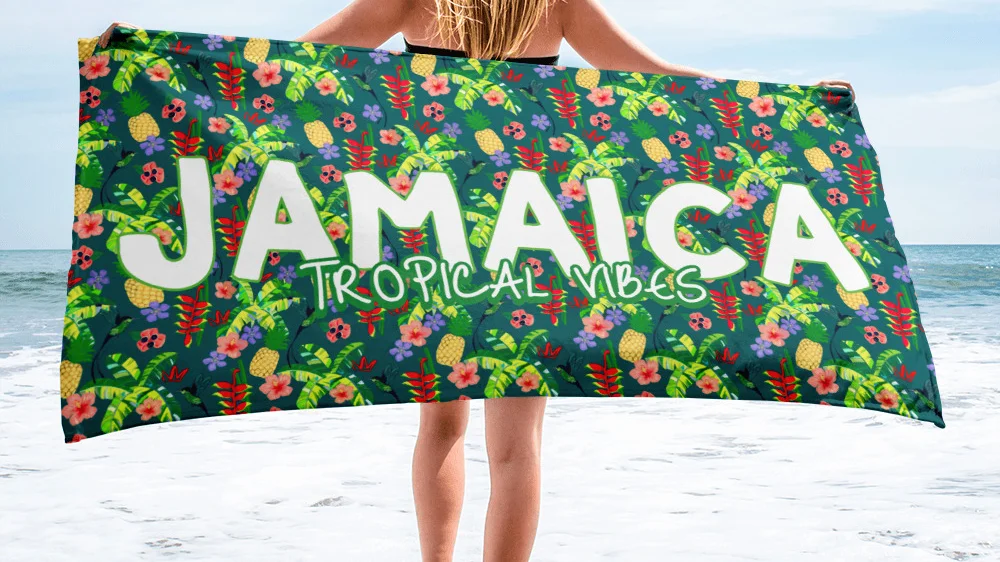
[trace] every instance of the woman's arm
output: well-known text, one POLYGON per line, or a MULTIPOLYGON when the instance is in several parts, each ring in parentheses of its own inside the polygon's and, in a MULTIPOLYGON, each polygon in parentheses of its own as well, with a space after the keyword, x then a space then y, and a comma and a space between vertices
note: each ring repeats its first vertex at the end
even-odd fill
POLYGON ((598 0, 562 0, 558 2, 560 8, 563 36, 574 50, 596 68, 619 70, 633 72, 666 74, 678 76, 706 76, 716 78, 709 73, 691 67, 670 63, 659 57, 616 23, 600 4, 598 0))
POLYGON ((355 0, 347 6, 297 39, 297 41, 317 42, 373 49, 381 45, 400 30, 409 13, 411 2, 407 0, 355 0))

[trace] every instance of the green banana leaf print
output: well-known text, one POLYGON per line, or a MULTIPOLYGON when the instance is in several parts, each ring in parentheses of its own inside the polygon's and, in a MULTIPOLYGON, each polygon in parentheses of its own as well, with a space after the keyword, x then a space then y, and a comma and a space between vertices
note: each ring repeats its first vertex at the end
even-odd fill
POLYGON ((906 260, 886 208, 877 155, 865 133, 853 97, 844 89, 455 58, 266 39, 118 28, 105 49, 94 38, 79 40, 80 105, 71 249, 61 369, 62 424, 67 442, 152 423, 280 410, 528 396, 716 398, 823 404, 891 413, 944 426, 935 373, 906 260))

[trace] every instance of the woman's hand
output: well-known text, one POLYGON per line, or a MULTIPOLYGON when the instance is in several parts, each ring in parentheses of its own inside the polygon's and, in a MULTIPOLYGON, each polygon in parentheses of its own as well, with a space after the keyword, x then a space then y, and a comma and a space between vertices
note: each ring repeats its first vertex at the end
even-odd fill
POLYGON ((117 27, 134 28, 132 29, 138 28, 131 24, 123 22, 118 22, 116 21, 111 24, 105 32, 100 35, 99 40, 99 44, 101 48, 107 47, 107 45, 115 28, 117 27))
POLYGON ((840 80, 821 80, 815 85, 826 87, 835 87, 844 88, 848 89, 851 93, 852 97, 856 99, 856 94, 852 85, 848 81, 840 80))

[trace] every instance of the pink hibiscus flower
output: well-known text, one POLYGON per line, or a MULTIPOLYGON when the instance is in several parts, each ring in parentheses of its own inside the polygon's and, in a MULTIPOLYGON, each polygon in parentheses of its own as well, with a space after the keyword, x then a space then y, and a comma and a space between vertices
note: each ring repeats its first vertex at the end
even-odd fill
POLYGON ((745 210, 751 210, 757 199, 754 195, 749 194, 745 188, 741 187, 738 187, 728 192, 728 193, 732 200, 733 204, 745 210))
POLYGON ((446 95, 451 91, 448 85, 448 77, 444 75, 436 75, 432 74, 427 76, 425 80, 421 85, 422 88, 427 91, 429 95, 433 96, 446 95))
POLYGON ((157 64, 147 68, 146 73, 151 81, 155 82, 158 81, 165 81, 169 79, 171 72, 170 68, 165 65, 157 64))
POLYGON ((292 394, 291 379, 290 375, 285 374, 281 375, 273 374, 265 375, 265 382, 258 388, 272 401, 292 394))
POLYGON ((727 146, 716 146, 714 148, 715 156, 719 159, 726 161, 731 161, 735 158, 736 154, 734 150, 727 146))
POLYGON ((412 190, 413 186, 412 182, 409 176, 404 175, 400 175, 395 177, 390 178, 389 181, 391 188, 400 195, 407 195, 412 190))
POLYGON ((215 295, 220 298, 225 299, 231 299, 236 294, 237 290, 231 281, 216 282, 215 287, 215 295))
POLYGON ((78 425, 83 421, 92 417, 98 412, 94 404, 96 397, 94 392, 87 392, 82 394, 73 394, 67 398, 67 403, 62 409, 62 416, 68 419, 71 425, 78 425))
POLYGON ((100 235, 104 231, 102 224, 103 220, 103 216, 99 214, 93 214, 83 213, 77 217, 77 220, 72 227, 74 231, 82 239, 100 235))
POLYGON ((578 180, 572 179, 568 181, 560 183, 563 195, 575 201, 580 202, 584 202, 587 194, 586 189, 578 180))
POLYGON ((662 116, 670 112, 670 106, 662 101, 656 101, 649 105, 649 109, 654 116, 662 116))
POLYGON ((629 373, 639 384, 644 385, 659 382, 661 377, 658 371, 658 363, 654 360, 646 360, 640 359, 635 362, 634 367, 629 373))
POLYGON ((743 294, 749 295, 755 297, 759 296, 763 293, 764 289, 757 281, 751 281, 741 281, 740 283, 742 290, 743 294))
POLYGON ((561 136, 557 137, 551 137, 549 140, 550 148, 557 151, 562 152, 568 151, 571 146, 568 140, 561 136))
POLYGON ((596 337, 605 338, 609 337, 609 330, 614 328, 614 324, 602 315, 597 313, 593 313, 588 317, 583 318, 584 330, 589 333, 593 333, 596 337))
POLYGON ((895 392, 889 389, 884 389, 875 395, 875 398, 884 410, 892 410, 898 408, 899 405, 898 396, 895 392))
POLYGON ((597 107, 602 107, 614 105, 615 101, 611 87, 598 87, 592 89, 591 92, 587 95, 587 99, 593 103, 597 107))
POLYGON ((505 94, 500 90, 498 89, 492 89, 487 92, 483 95, 483 99, 487 101, 490 106, 495 106, 503 104, 505 102, 506 98, 505 94))
POLYGON ((232 126, 226 118, 209 117, 209 123, 208 130, 213 133, 221 134, 226 132, 232 126))
POLYGON ((820 367, 812 370, 812 375, 807 382, 815 389, 818 394, 824 395, 838 392, 839 388, 836 372, 831 368, 824 368, 820 367))
POLYGON ((432 331, 430 327, 425 327, 420 320, 414 320, 400 327, 401 339, 403 342, 410 343, 415 346, 422 346, 427 343, 426 338, 430 335, 432 331))
POLYGON ((718 392, 720 386, 717 378, 706 375, 697 380, 696 384, 702 391, 706 395, 718 392))
POLYGON ((826 126, 827 120, 825 116, 817 111, 810 114, 805 119, 815 127, 822 127, 826 126))
POLYGON ((683 231, 679 231, 677 234, 677 240, 680 245, 684 247, 688 247, 692 246, 693 242, 693 236, 689 232, 683 231))
POLYGON ((454 384, 459 390, 478 383, 480 379, 477 373, 478 367, 477 363, 473 361, 467 362, 459 362, 453 366, 453 371, 447 376, 448 380, 454 384))
POLYGON ((398 144, 402 139, 402 135, 393 129, 380 130, 380 142, 390 145, 394 146, 398 144))
POLYGON ((356 391, 354 389, 351 385, 341 382, 338 386, 332 389, 329 393, 330 396, 334 398, 336 403, 339 404, 352 400, 356 391))
POLYGON ((525 371, 516 381, 521 390, 526 393, 538 389, 540 385, 540 380, 539 375, 525 371))
POLYGON ((232 169, 225 169, 221 172, 213 175, 215 186, 215 188, 229 195, 236 195, 238 188, 243 185, 243 179, 235 175, 232 169))
POLYGON ((109 63, 110 59, 108 55, 95 55, 88 58, 84 63, 80 69, 80 74, 90 81, 95 79, 106 76, 110 73, 109 63))
POLYGON ((241 352, 247 347, 248 342, 240 338, 239 334, 235 333, 229 333, 225 335, 217 338, 217 352, 225 355, 231 358, 237 358, 241 356, 241 352))
POLYGON ((338 84, 333 80, 329 78, 324 78, 316 83, 315 86, 320 93, 320 94, 324 96, 332 94, 336 92, 338 88, 338 84))
POLYGON ((329 235, 333 240, 338 240, 344 238, 346 234, 347 227, 345 223, 337 222, 331 222, 326 228, 329 235))
POLYGON ((789 331, 782 329, 776 322, 767 322, 758 326, 759 331, 763 340, 769 342, 773 345, 780 347, 784 346, 786 340, 790 335, 789 331))
POLYGON ((280 65, 275 62, 264 61, 258 64, 258 68, 254 71, 252 75, 259 83, 262 88, 281 83, 282 77, 280 74, 280 65))
POLYGON ((626 224, 627 234, 629 238, 637 236, 638 233, 636 229, 636 222, 634 218, 626 218, 626 224))
POLYGON ((749 109, 753 111, 759 117, 765 117, 774 116, 777 112, 774 100, 771 98, 755 97, 749 106, 749 109))
POLYGON ((157 398, 149 397, 136 407, 136 413, 140 414, 142 421, 146 421, 160 415, 162 411, 163 401, 157 398))
POLYGON ((161 244, 165 245, 169 245, 172 241, 173 237, 173 233, 165 228, 158 227, 151 230, 151 232, 159 237, 161 244))

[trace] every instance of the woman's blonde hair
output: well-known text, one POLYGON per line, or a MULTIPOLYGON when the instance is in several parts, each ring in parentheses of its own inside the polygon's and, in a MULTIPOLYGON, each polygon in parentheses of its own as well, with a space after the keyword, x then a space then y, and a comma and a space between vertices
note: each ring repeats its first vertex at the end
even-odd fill
POLYGON ((472 58, 499 59, 518 56, 546 13, 550 0, 435 0, 438 39, 445 45, 456 45, 472 58))

